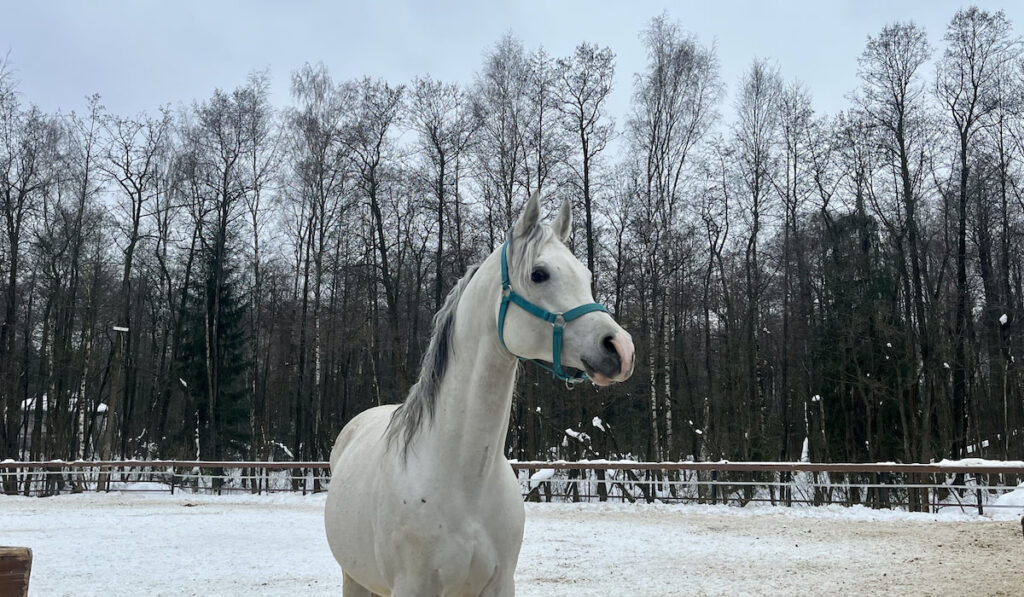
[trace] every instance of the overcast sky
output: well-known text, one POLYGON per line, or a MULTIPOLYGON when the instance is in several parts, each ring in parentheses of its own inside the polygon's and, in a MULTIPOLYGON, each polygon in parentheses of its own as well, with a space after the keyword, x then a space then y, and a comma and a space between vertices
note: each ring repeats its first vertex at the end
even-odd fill
MULTIPOLYGON (((950 1, 748 1, 607 2, 566 0, 501 2, 467 1, 247 2, 183 1, 169 2, 11 1, 0 6, 0 53, 9 49, 23 97, 48 111, 82 109, 85 95, 99 93, 110 112, 130 114, 208 97, 216 87, 229 89, 243 82, 251 70, 270 69, 275 104, 287 104, 289 74, 304 63, 323 61, 337 79, 372 75, 400 84, 424 73, 446 81, 470 82, 482 63, 482 54, 509 30, 532 49, 542 45, 553 57, 567 55, 582 40, 610 46, 617 56, 617 84, 609 109, 620 123, 628 111, 633 75, 644 68, 645 56, 638 35, 652 17, 663 11, 706 44, 715 43, 727 89, 732 89, 755 56, 775 60, 787 79, 801 79, 812 92, 817 111, 832 113, 847 106, 845 95, 857 85, 856 62, 867 37, 895 20, 913 20, 927 29, 934 50, 941 51, 944 26, 963 3, 950 1)), ((1024 1, 977 2, 988 10, 1004 9, 1019 33, 1024 32, 1024 1)), ((732 112, 730 99, 722 111, 732 112)))

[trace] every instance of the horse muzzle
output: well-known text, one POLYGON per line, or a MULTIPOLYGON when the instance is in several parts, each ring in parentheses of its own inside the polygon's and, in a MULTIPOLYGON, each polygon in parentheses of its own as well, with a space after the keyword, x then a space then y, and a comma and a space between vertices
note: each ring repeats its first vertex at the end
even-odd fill
POLYGON ((627 380, 633 373, 635 362, 635 349, 630 335, 621 329, 616 334, 604 336, 600 343, 600 356, 591 360, 586 358, 582 359, 588 376, 597 386, 605 386, 627 380))

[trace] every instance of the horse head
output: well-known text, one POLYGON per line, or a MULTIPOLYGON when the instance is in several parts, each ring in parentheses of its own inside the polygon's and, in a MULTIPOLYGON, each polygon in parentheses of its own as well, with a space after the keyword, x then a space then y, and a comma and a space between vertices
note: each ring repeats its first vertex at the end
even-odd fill
POLYGON ((629 379, 634 365, 634 347, 631 337, 593 297, 591 289, 592 274, 572 253, 565 244, 572 229, 571 203, 564 199, 557 216, 550 226, 539 222, 539 192, 535 192, 527 202, 502 250, 502 299, 497 306, 499 336, 507 350, 521 359, 551 363, 550 370, 559 378, 572 382, 588 378, 596 384, 603 386, 629 379))

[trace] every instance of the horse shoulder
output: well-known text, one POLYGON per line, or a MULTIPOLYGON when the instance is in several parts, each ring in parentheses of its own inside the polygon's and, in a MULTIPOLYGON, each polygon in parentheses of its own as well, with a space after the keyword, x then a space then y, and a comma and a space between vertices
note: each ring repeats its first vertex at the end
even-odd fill
POLYGON ((349 421, 341 431, 335 441, 331 451, 330 460, 330 467, 333 472, 346 448, 354 443, 358 445, 367 445, 373 443, 383 435, 391 416, 397 405, 387 405, 367 409, 349 421))

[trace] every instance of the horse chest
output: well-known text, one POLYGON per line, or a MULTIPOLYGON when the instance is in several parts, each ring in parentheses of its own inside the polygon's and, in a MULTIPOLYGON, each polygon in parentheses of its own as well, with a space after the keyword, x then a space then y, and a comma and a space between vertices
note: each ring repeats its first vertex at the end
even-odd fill
POLYGON ((469 521, 455 519, 438 509, 430 508, 428 504, 421 508, 410 508, 406 514, 380 521, 376 538, 375 552, 388 555, 386 560, 380 562, 387 576, 397 581, 404 578, 417 579, 424 591, 429 586, 450 592, 451 587, 461 587, 466 594, 478 594, 493 575, 498 562, 498 556, 492 532, 480 525, 469 521))
POLYGON ((387 500, 390 504, 380 510, 377 517, 376 553, 397 555, 389 563, 382 562, 391 577, 427 579, 445 589, 457 588, 452 594, 478 595, 497 577, 513 574, 523 534, 524 513, 517 486, 507 483, 507 479, 498 479, 482 484, 482 489, 469 498, 461 492, 444 491, 429 484, 411 491, 403 498, 387 500))

